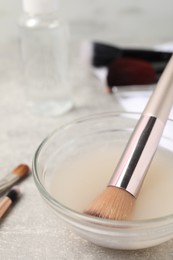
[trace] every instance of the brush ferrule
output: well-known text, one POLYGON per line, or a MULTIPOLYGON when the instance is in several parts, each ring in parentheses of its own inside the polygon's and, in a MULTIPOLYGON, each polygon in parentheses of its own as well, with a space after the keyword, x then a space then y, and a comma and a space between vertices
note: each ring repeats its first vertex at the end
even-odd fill
POLYGON ((159 118, 152 116, 143 115, 140 119, 133 134, 128 143, 127 147, 124 152, 116 168, 110 181, 108 186, 113 186, 125 189, 135 197, 137 196, 149 166, 157 148, 160 139, 164 128, 164 124, 159 118))
POLYGON ((0 184, 0 193, 2 192, 11 186, 15 183, 20 179, 20 176, 12 174, 10 171, 5 177, 1 179, 0 184))

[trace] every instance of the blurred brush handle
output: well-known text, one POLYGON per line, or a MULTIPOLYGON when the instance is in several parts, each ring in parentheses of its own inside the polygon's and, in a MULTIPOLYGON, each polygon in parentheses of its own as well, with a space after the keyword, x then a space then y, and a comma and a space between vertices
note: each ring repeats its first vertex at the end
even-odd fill
POLYGON ((148 61, 152 63, 153 62, 160 62, 167 61, 167 63, 172 55, 172 53, 171 52, 167 52, 154 50, 136 49, 123 49, 123 56, 127 57, 131 57, 139 59, 143 59, 148 61))
POLYGON ((160 71, 165 68, 166 65, 172 55, 172 52, 168 52, 151 49, 146 49, 124 48, 120 48, 116 46, 100 42, 93 42, 93 56, 92 65, 96 67, 100 67, 107 66, 115 59, 124 58, 128 58, 128 57, 136 59, 141 59, 147 61, 152 64, 156 72, 160 71))

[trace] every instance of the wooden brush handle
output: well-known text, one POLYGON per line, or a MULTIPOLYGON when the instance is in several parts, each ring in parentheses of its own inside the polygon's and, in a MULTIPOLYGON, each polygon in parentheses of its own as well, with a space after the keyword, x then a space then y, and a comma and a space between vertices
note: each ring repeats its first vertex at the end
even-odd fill
POLYGON ((9 208, 11 206, 12 202, 8 197, 5 197, 0 203, 0 220, 9 208))

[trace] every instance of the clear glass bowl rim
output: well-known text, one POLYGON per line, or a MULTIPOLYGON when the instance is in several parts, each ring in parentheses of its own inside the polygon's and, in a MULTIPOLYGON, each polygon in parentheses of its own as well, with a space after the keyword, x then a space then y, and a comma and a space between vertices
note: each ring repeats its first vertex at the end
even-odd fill
MULTIPOLYGON (((165 225, 173 224, 173 214, 156 218, 140 220, 120 221, 105 219, 100 218, 91 216, 78 212, 63 205, 52 197, 47 190, 46 190, 39 177, 39 174, 37 170, 37 162, 40 154, 44 146, 48 144, 50 139, 54 138, 58 133, 61 130, 66 127, 72 126, 79 123, 85 122, 92 119, 100 117, 100 118, 113 116, 132 115, 136 116, 140 116, 140 113, 136 112, 116 111, 117 112, 112 112, 96 113, 84 116, 63 125, 57 128, 53 131, 41 142, 36 151, 33 158, 32 167, 33 177, 36 185, 42 197, 54 208, 61 214, 65 215, 67 218, 76 219, 86 222, 91 223, 97 224, 101 227, 102 226, 107 227, 111 227, 111 229, 124 227, 133 228, 140 228, 144 229, 148 227, 162 227, 165 225)), ((173 124, 173 119, 169 118, 168 120, 173 124)))

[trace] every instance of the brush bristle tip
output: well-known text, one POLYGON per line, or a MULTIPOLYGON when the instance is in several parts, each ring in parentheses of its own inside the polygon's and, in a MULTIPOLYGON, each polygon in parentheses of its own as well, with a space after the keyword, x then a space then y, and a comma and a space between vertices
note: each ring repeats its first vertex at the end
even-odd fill
POLYGON ((85 214, 86 214, 97 217, 102 218, 114 220, 126 220, 130 218, 131 213, 134 206, 135 198, 131 194, 126 191, 122 189, 111 186, 110 186, 106 188, 106 189, 91 205, 86 211, 85 209, 85 214))
POLYGON ((12 172, 14 174, 20 177, 22 177, 26 176, 29 172, 30 170, 28 165, 24 164, 21 164, 17 166, 12 172))
POLYGON ((15 202, 21 195, 21 191, 18 186, 13 186, 9 192, 8 191, 7 197, 13 202, 15 202))

